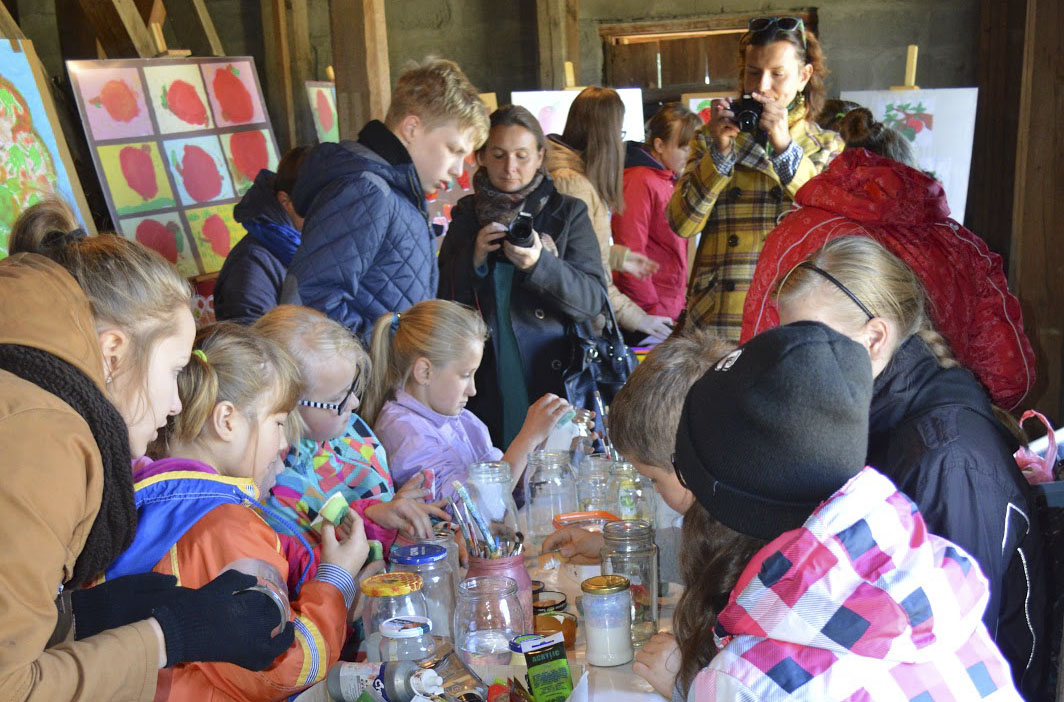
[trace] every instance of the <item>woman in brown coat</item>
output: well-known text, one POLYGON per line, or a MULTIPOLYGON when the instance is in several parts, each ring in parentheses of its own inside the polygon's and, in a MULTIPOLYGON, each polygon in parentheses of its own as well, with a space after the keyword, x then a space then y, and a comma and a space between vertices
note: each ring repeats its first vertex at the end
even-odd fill
POLYGON ((130 457, 142 455, 159 427, 180 410, 175 377, 189 359, 194 330, 188 286, 159 256, 121 237, 103 236, 66 242, 50 251, 64 266, 34 254, 22 254, 0 261, 0 448, 0 537, 5 564, 0 576, 0 700, 152 700, 159 668, 187 660, 229 660, 250 667, 266 667, 292 640, 288 631, 271 640, 267 632, 276 625, 276 607, 260 594, 235 595, 255 580, 234 571, 199 590, 177 587, 172 577, 140 573, 82 590, 130 543, 136 524, 130 457))

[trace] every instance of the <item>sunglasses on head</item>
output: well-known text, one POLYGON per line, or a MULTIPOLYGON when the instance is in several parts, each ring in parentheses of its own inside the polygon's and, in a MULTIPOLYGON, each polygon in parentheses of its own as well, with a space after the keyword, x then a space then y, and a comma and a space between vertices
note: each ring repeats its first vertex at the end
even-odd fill
POLYGON ((313 408, 336 411, 337 415, 343 415, 352 396, 353 396, 360 377, 360 371, 355 374, 351 385, 339 403, 332 403, 307 400, 300 400, 297 405, 313 408))
POLYGON ((785 32, 795 33, 800 37, 803 49, 806 49, 806 41, 804 23, 801 17, 760 17, 749 20, 748 29, 752 33, 760 33, 769 31, 775 29, 785 32))

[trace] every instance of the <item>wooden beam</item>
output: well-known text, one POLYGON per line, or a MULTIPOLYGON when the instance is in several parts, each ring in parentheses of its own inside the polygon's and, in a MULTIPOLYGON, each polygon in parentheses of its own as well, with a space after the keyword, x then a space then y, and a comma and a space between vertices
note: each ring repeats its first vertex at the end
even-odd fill
POLYGON ((565 29, 566 7, 566 0, 537 0, 537 27, 540 89, 560 89, 565 87, 566 33, 565 29))
POLYGON ((82 59, 93 60, 107 57, 102 50, 93 32, 85 29, 91 26, 88 18, 79 0, 55 0, 55 6, 56 16, 62 18, 58 25, 60 47, 62 58, 66 60, 77 60, 82 59))
POLYGON ((1059 425, 1064 404, 1064 278, 1064 234, 1058 224, 1064 220, 1064 199, 1060 195, 1059 165, 1064 159, 1064 131, 1057 118, 1064 106, 1064 87, 1058 79, 1064 71, 1064 39, 1058 29, 1064 25, 1064 5, 1056 0, 1027 0, 1016 155, 1011 270, 1011 277, 1024 309, 1024 322, 1039 359, 1039 386, 1025 404, 1032 404, 1059 425))
POLYGON ((181 48, 187 49, 197 56, 226 56, 224 49, 204 0, 165 0, 166 7, 170 20, 170 24, 181 48))
POLYGON ((154 56, 156 52, 155 42, 134 0, 78 0, 89 23, 89 27, 77 27, 76 31, 93 31, 103 50, 109 58, 148 58, 154 56))
POLYGON ((371 119, 384 119, 390 100, 390 77, 384 0, 330 0, 330 18, 337 101, 339 135, 341 139, 354 139, 364 123, 371 119))
POLYGON ((15 19, 8 10, 5 3, 0 3, 0 37, 10 39, 21 39, 25 37, 15 19))
POLYGON ((571 63, 574 76, 574 84, 580 84, 580 53, 579 10, 579 0, 566 0, 565 13, 565 43, 566 53, 565 60, 571 63))
POLYGON ((291 59, 288 40, 288 20, 285 0, 260 0, 264 42, 266 50, 266 63, 265 70, 267 99, 272 123, 282 151, 287 151, 296 143, 295 124, 295 113, 293 101, 293 88, 290 67, 291 59))
POLYGON ((319 79, 315 73, 310 41, 309 19, 307 0, 290 0, 289 12, 290 28, 289 40, 291 56, 291 69, 296 117, 296 141, 293 145, 314 143, 317 138, 309 101, 306 97, 305 81, 319 79))

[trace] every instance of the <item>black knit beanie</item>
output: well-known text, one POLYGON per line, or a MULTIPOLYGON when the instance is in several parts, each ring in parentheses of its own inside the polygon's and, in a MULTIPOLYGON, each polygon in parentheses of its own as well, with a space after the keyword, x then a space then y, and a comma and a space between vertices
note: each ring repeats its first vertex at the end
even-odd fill
POLYGON ((677 433, 675 463, 689 489, 715 519, 737 532, 767 540, 801 526, 818 505, 863 468, 867 445, 869 413, 873 381, 869 353, 861 345, 817 322, 800 322, 765 331, 722 360, 694 384, 686 398, 677 433))
POLYGON ((119 411, 87 375, 63 359, 37 348, 14 344, 0 344, 0 367, 58 397, 83 417, 92 433, 100 452, 103 466, 103 490, 101 506, 87 536, 86 541, 76 560, 71 579, 63 585, 68 588, 84 585, 99 575, 132 543, 137 523, 137 513, 134 501, 131 459, 127 426, 119 411))

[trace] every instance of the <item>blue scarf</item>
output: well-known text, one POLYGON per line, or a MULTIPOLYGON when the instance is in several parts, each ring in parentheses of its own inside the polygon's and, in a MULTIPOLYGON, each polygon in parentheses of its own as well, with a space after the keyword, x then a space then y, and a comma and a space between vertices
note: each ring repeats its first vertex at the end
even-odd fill
POLYGON ((267 220, 261 217, 244 223, 244 226, 250 236, 262 245, 283 264, 285 268, 289 267, 296 251, 301 243, 301 232, 289 224, 283 224, 267 220))

